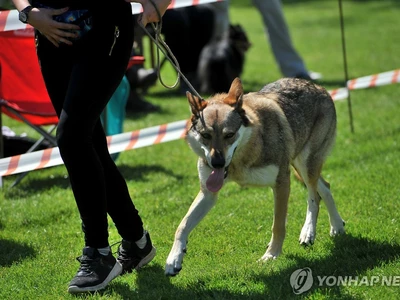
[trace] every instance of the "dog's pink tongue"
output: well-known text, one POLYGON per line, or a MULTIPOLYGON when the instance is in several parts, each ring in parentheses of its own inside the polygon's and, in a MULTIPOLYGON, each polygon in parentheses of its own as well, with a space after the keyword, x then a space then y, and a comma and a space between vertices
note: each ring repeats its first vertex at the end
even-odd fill
POLYGON ((214 192, 214 193, 219 191, 222 187, 224 180, 224 169, 222 168, 220 169, 214 169, 207 180, 206 185, 209 191, 214 192))

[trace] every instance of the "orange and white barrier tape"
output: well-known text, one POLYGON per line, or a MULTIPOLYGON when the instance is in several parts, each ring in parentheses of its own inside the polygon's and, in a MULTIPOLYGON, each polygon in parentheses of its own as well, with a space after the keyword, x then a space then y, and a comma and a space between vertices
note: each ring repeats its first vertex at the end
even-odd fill
MULTIPOLYGON (((0 11, 0 32, 5 31, 9 31, 25 29, 32 26, 23 23, 19 21, 18 14, 18 10, 12 10, 0 11)), ((180 8, 181 7, 192 6, 209 3, 224 1, 225 0, 172 0, 171 4, 169 5, 168 9, 180 8)), ((131 3, 132 9, 132 14, 138 14, 142 12, 142 8, 141 4, 137 3, 131 3)))
POLYGON ((366 76, 354 79, 348 81, 347 87, 337 89, 330 91, 331 96, 333 100, 339 100, 344 99, 348 97, 348 91, 350 90, 370 88, 378 86, 391 84, 400 82, 400 68, 395 70, 386 72, 368 76, 366 76))
MULTIPOLYGON (((109 150, 111 154, 153 145, 183 138, 185 136, 186 130, 189 120, 183 120, 162 125, 139 130, 131 132, 114 135, 108 137, 108 142, 109 150)), ((59 153, 58 147, 48 149, 34 152, 0 159, 0 177, 49 167, 63 164, 62 160, 59 153)), ((392 71, 363 77, 348 81, 349 89, 357 89, 373 87, 380 85, 385 85, 400 82, 400 69, 392 71)), ((329 91, 334 101, 346 98, 348 95, 348 88, 340 88, 335 90, 329 91)))
MULTIPOLYGON (((188 123, 188 120, 184 120, 161 125, 126 133, 119 134, 107 137, 110 154, 117 153, 125 151, 176 140, 183 138, 186 130, 185 129, 188 123)), ((63 164, 58 147, 54 147, 48 149, 37 151, 30 153, 0 159, 0 177, 15 174, 31 171, 63 164)))

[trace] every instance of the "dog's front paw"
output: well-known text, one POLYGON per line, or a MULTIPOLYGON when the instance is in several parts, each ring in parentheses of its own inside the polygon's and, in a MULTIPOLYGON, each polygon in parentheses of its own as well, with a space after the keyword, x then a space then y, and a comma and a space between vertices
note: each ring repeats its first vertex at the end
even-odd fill
POLYGON ((165 275, 168 276, 174 276, 178 275, 182 268, 182 264, 176 261, 171 261, 170 263, 168 259, 165 268, 165 275))
POLYGON ((344 234, 345 232, 345 230, 344 225, 345 227, 345 222, 341 219, 336 222, 332 222, 331 225, 330 234, 331 236, 335 236, 340 234, 344 234))
POLYGON ((179 246, 174 244, 174 245, 167 259, 165 269, 165 275, 168 276, 176 276, 181 271, 182 267, 183 257, 186 252, 186 248, 180 247, 179 246))
POLYGON ((300 234, 299 241, 300 244, 305 246, 312 245, 314 242, 316 234, 315 226, 310 222, 306 222, 303 227, 300 234))
POLYGON ((262 262, 271 260, 275 260, 278 256, 280 254, 276 253, 271 253, 267 252, 257 261, 262 262))
POLYGON ((280 254, 282 250, 282 245, 277 245, 277 243, 275 243, 275 244, 271 242, 268 246, 268 247, 265 253, 258 261, 261 262, 265 261, 272 260, 276 259, 280 254))

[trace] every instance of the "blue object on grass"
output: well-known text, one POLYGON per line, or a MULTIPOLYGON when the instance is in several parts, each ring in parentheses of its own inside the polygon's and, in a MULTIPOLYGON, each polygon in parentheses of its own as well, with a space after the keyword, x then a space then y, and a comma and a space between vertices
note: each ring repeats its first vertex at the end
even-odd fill
MULTIPOLYGON (((125 117, 125 110, 127 102, 129 97, 130 89, 130 85, 128 80, 125 75, 124 75, 118 87, 114 93, 106 107, 101 116, 101 120, 106 134, 108 136, 123 133, 123 125, 125 117)), ((115 153, 111 155, 114 161, 119 157, 119 153, 115 153)))

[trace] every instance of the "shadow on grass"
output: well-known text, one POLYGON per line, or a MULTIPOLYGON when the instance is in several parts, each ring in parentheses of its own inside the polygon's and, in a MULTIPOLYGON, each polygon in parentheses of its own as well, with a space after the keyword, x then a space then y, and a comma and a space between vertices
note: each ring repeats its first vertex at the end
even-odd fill
MULTIPOLYGON (((287 288, 280 290, 281 297, 284 299, 288 298, 294 294, 289 284, 291 275, 295 270, 307 267, 311 269, 314 282, 311 290, 307 292, 307 296, 312 293, 319 290, 324 294, 329 294, 331 297, 345 299, 356 299, 344 294, 343 294, 340 286, 329 287, 325 285, 320 286, 317 276, 346 276, 354 278, 357 276, 361 277, 366 271, 393 261, 400 257, 400 245, 383 242, 374 241, 366 238, 352 236, 348 234, 335 237, 333 248, 329 256, 319 259, 310 260, 300 256, 287 256, 296 261, 296 267, 283 270, 272 276, 255 276, 254 281, 263 281, 268 291, 272 291, 277 287, 273 284, 278 282, 287 283, 287 288)), ((390 274, 379 274, 389 276, 390 274)))
POLYGON ((3 239, 0 239, 0 267, 10 267, 14 263, 22 261, 24 258, 35 257, 35 253, 34 249, 26 244, 3 239))
POLYGON ((137 165, 133 166, 129 165, 121 165, 120 164, 119 169, 126 180, 128 181, 132 180, 133 181, 139 181, 144 182, 148 181, 146 177, 148 174, 153 173, 161 173, 169 177, 173 177, 177 180, 181 180, 185 178, 184 177, 179 175, 177 175, 169 169, 166 168, 160 165, 150 165, 146 164, 146 165, 142 164, 144 165, 137 165))
POLYGON ((126 119, 139 120, 145 118, 148 114, 152 113, 153 114, 161 114, 162 112, 162 110, 154 112, 142 112, 144 111, 137 112, 130 110, 128 111, 126 111, 126 119))
POLYGON ((58 175, 50 177, 44 177, 46 178, 41 177, 33 178, 34 175, 32 175, 32 179, 27 180, 25 179, 20 183, 12 188, 6 187, 7 189, 5 192, 5 198, 9 200, 23 200, 24 198, 31 197, 33 192, 34 193, 43 191, 47 191, 51 188, 56 187, 62 189, 66 189, 70 187, 69 178, 65 175, 58 175))
MULTIPOLYGON (((55 187, 63 189, 68 189, 70 186, 69 178, 62 175, 58 176, 55 176, 51 178, 42 178, 30 180, 10 189, 5 192, 6 199, 13 200, 21 200, 32 195, 33 191, 35 193, 46 191, 55 187)), ((146 165, 137 165, 133 166, 127 165, 119 165, 118 167, 126 181, 137 181, 144 182, 148 181, 146 176, 151 173, 161 173, 167 176, 175 178, 177 180, 182 180, 184 176, 177 175, 170 170, 160 165, 146 165)))
POLYGON ((181 93, 178 88, 172 89, 166 88, 165 88, 158 90, 149 92, 149 94, 151 97, 164 98, 167 100, 173 97, 174 98, 179 98, 186 99, 186 98, 185 94, 181 93))
MULTIPOLYGON (((249 274, 249 278, 256 283, 262 283, 265 287, 265 292, 261 293, 246 294, 234 293, 223 287, 216 289, 210 289, 200 278, 194 282, 188 283, 184 288, 176 286, 164 274, 163 268, 159 265, 149 266, 137 273, 137 288, 133 290, 126 283, 112 282, 113 289, 125 299, 231 299, 282 299, 299 298, 299 295, 295 295, 290 285, 290 276, 295 270, 309 267, 313 273, 313 285, 309 291, 305 292, 304 296, 308 297, 317 292, 336 298, 345 299, 352 299, 356 298, 342 292, 341 288, 337 286, 329 287, 325 285, 320 286, 316 276, 345 276, 360 277, 366 271, 398 259, 400 255, 400 245, 374 241, 365 238, 348 235, 344 235, 336 238, 331 254, 320 259, 308 259, 301 256, 287 256, 296 262, 294 267, 290 267, 273 272, 267 275, 249 274)), ((382 274, 388 276, 391 274, 382 274)))

